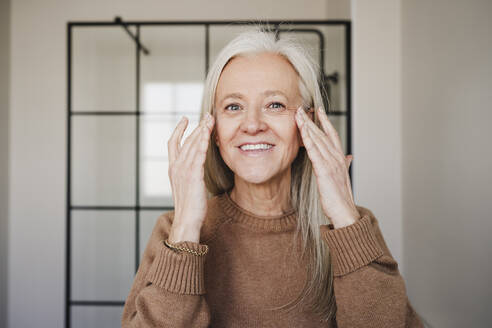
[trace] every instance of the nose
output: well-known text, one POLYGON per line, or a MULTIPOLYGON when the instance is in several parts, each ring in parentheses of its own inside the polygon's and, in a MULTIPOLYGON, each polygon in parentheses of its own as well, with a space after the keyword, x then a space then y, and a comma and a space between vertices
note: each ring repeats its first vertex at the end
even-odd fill
POLYGON ((246 133, 253 135, 266 130, 268 126, 264 120, 263 114, 258 106, 254 108, 249 108, 243 116, 241 124, 241 130, 246 133))

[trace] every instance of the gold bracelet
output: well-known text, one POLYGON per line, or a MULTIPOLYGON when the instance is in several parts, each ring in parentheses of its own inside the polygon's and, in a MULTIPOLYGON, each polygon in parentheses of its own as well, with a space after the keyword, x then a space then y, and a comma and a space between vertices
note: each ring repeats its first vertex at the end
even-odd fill
POLYGON ((198 252, 194 250, 187 248, 185 248, 178 246, 170 244, 167 239, 162 241, 164 242, 164 244, 168 247, 172 249, 189 252, 197 256, 202 256, 208 253, 208 246, 206 245, 204 245, 206 249, 202 252, 198 252))

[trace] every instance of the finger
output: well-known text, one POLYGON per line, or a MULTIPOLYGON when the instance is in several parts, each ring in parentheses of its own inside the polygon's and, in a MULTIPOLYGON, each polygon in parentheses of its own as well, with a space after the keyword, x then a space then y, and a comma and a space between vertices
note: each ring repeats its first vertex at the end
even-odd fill
POLYGON ((188 156, 188 154, 192 145, 194 144, 195 140, 199 138, 199 137, 203 132, 204 127, 203 126, 203 122, 200 122, 195 128, 193 132, 189 135, 182 147, 179 157, 179 161, 184 162, 188 156))
POLYGON ((323 135, 324 133, 313 121, 306 113, 304 110, 298 110, 297 114, 296 112, 296 117, 299 117, 302 125, 310 125, 321 132, 323 135))
POLYGON ((312 133, 312 137, 315 143, 319 148, 322 153, 326 158, 333 157, 338 158, 339 155, 331 142, 329 138, 316 124, 305 115, 304 118, 309 122, 305 123, 312 133))
MULTIPOLYGON (((332 152, 331 149, 324 144, 319 140, 321 139, 311 127, 310 124, 306 124, 306 128, 309 136, 312 140, 314 145, 318 152, 321 156, 323 161, 318 164, 324 167, 328 166, 333 167, 340 165, 343 165, 343 167, 347 167, 345 161, 340 161, 337 156, 337 155, 332 152)), ((327 137, 324 134, 323 137, 327 137)))
POLYGON ((172 134, 168 141, 168 154, 169 160, 172 164, 175 160, 179 154, 180 150, 180 142, 188 124, 188 120, 187 118, 183 116, 180 121, 179 121, 172 134))
POLYGON ((300 110, 303 108, 299 107, 295 115, 295 120, 297 125, 299 129, 300 132, 302 128, 302 127, 304 124, 302 117, 300 114, 300 110))
POLYGON ((300 114, 302 113, 310 120, 312 119, 306 114, 309 112, 311 112, 311 108, 306 109, 302 105, 298 107, 295 113, 295 115, 296 123, 301 125, 300 127, 302 126, 303 122, 302 117, 303 119, 303 116, 300 114), (301 120, 298 119, 301 118, 301 120))
POLYGON ((205 154, 208 148, 209 142, 213 129, 213 128, 215 121, 212 115, 210 115, 207 111, 204 118, 205 122, 202 124, 204 124, 204 128, 203 137, 201 141, 201 145, 199 150, 205 154))
POLYGON ((341 142, 340 138, 337 131, 333 126, 330 121, 326 113, 322 107, 318 107, 318 116, 320 119, 321 124, 323 128, 326 133, 330 138, 334 144, 339 150, 343 155, 344 151, 341 142))
POLYGON ((210 132, 209 134, 205 128, 204 133, 196 141, 195 139, 194 145, 190 148, 189 155, 187 158, 187 162, 184 165, 188 171, 196 173, 198 172, 200 178, 203 178, 204 174, 204 165, 206 158, 206 154, 208 149, 210 137, 210 132))
POLYGON ((302 135, 304 145, 315 170, 315 175, 318 176, 320 175, 322 168, 323 158, 321 154, 313 141, 309 130, 305 124, 301 130, 301 137, 302 135))
POLYGON ((206 125, 209 129, 211 133, 212 132, 215 122, 214 118, 211 114, 207 112, 205 116, 206 121, 206 125))
POLYGON ((352 155, 347 155, 346 158, 346 163, 347 169, 350 167, 353 157, 352 155))
POLYGON ((343 153, 339 153, 335 146, 330 142, 329 138, 309 117, 303 112, 301 112, 300 116, 302 116, 306 126, 312 133, 312 138, 319 150, 326 160, 332 160, 334 159, 339 162, 345 164, 345 159, 343 153))
POLYGON ((195 144, 189 152, 193 152, 190 157, 194 157, 191 161, 191 168, 194 169, 198 167, 200 171, 200 176, 203 177, 204 169, 204 165, 208 148, 210 138, 210 134, 205 131, 203 135, 200 139, 196 140, 195 144))
MULTIPOLYGON (((202 119, 202 120, 195 130, 194 132, 195 134, 188 139, 190 139, 188 143, 184 146, 183 147, 182 151, 182 155, 179 159, 184 162, 189 158, 191 150, 192 149, 194 144, 205 135, 208 135, 207 139, 210 135, 211 129, 209 124, 207 127, 207 119, 202 119)), ((191 157, 195 157, 192 154, 191 157)))
POLYGON ((181 146, 181 151, 188 147, 189 144, 201 130, 201 128, 204 124, 205 120, 203 119, 199 121, 198 124, 187 138, 183 143, 182 148, 181 146))
MULTIPOLYGON (((213 127, 215 122, 213 116, 211 115, 207 112, 202 118, 199 123, 195 129, 189 137, 190 138, 197 133, 199 133, 200 127, 202 125, 206 127, 210 130, 210 133, 213 129, 213 127)), ((185 146, 185 145, 188 140, 188 138, 183 145, 184 148, 185 146)))

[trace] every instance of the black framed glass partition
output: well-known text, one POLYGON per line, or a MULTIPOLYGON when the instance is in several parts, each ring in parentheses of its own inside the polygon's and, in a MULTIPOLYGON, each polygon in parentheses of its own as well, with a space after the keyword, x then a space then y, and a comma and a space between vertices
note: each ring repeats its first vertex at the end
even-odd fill
MULTIPOLYGON (((173 209, 170 184, 168 180, 167 140, 180 118, 185 115, 191 120, 184 139, 198 123, 204 81, 208 67, 223 46, 251 23, 234 21, 133 21, 125 22, 118 18, 110 22, 68 22, 67 28, 67 163, 65 327, 111 327, 120 325, 121 312, 148 239, 158 216, 164 211, 173 209)), ((307 47, 322 69, 321 78, 326 87, 330 104, 328 115, 341 137, 345 153, 351 153, 351 21, 310 20, 306 21, 269 21, 272 31, 280 38, 287 33, 292 34, 307 47)))

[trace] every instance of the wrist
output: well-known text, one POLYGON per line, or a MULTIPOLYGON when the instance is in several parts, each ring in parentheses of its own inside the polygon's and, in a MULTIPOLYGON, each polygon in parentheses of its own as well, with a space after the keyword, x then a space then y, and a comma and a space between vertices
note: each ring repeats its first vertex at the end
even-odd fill
POLYGON ((168 238, 169 242, 174 243, 185 241, 189 241, 199 243, 200 230, 193 226, 187 224, 175 222, 171 228, 168 238))
POLYGON ((358 221, 361 217, 360 213, 356 210, 355 210, 348 214, 334 218, 332 218, 332 223, 335 229, 343 228, 344 227, 351 225, 358 221))

